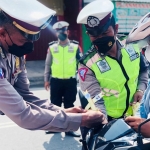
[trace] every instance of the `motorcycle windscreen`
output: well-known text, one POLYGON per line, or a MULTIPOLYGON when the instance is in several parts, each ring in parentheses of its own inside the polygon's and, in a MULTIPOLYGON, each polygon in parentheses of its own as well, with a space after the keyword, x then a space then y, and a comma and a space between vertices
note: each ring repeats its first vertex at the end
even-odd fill
POLYGON ((120 147, 113 149, 116 150, 150 150, 150 143, 145 143, 147 144, 143 144, 141 148, 138 146, 128 146, 130 147, 126 146, 128 147, 120 147))
POLYGON ((135 132, 129 125, 125 123, 123 119, 118 119, 116 120, 111 123, 111 122, 106 125, 101 131, 101 132, 103 135, 101 136, 101 134, 99 134, 99 138, 100 137, 103 137, 105 139, 105 143, 107 141, 111 141, 118 138, 122 137, 132 132, 135 132), (105 133, 103 132, 104 130, 105 132, 105 133))

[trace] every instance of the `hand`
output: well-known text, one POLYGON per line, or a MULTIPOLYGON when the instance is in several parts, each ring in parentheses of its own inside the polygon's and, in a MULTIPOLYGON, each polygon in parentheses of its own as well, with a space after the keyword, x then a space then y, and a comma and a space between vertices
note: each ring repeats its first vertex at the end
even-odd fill
POLYGON ((67 113, 83 113, 87 112, 87 111, 78 106, 76 106, 74 107, 65 109, 63 110, 67 113))
POLYGON ((44 86, 47 91, 50 89, 50 83, 49 82, 45 82, 44 86))
POLYGON ((82 117, 81 126, 90 128, 93 127, 99 126, 101 124, 106 124, 107 122, 106 118, 104 117, 103 113, 99 112, 101 111, 96 111, 91 110, 87 111, 87 112, 82 114, 82 117))
POLYGON ((143 94, 141 91, 137 91, 134 95, 134 99, 132 103, 130 103, 131 105, 141 101, 143 94))
MULTIPOLYGON (((131 116, 129 118, 128 116, 125 120, 129 125, 130 126, 136 131, 138 131, 138 128, 139 124, 143 122, 144 121, 146 120, 144 119, 139 117, 131 116)), ((142 126, 141 129, 141 134, 145 137, 150 137, 150 122, 148 122, 142 126)))

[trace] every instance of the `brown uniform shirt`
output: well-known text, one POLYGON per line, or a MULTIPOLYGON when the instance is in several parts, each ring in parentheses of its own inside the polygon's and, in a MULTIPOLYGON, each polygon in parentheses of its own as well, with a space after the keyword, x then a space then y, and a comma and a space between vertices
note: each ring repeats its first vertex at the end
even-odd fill
POLYGON ((4 51, 3 51, 1 47, 0 48, 0 110, 6 115, 13 121, 21 127, 24 128, 32 130, 36 130, 38 129, 42 130, 61 131, 77 130, 79 127, 81 123, 81 118, 82 118, 81 114, 68 113, 66 114, 61 108, 54 105, 50 104, 48 100, 42 100, 35 96, 33 94, 29 89, 29 81, 27 77, 27 72, 25 68, 25 62, 23 57, 19 58, 4 51))

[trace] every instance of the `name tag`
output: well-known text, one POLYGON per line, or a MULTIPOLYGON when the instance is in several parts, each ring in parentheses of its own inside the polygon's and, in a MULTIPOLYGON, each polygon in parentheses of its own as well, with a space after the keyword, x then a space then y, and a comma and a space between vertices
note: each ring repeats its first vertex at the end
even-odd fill
POLYGON ((69 52, 73 53, 74 51, 74 47, 73 46, 69 46, 68 51, 69 52))
POLYGON ((55 46, 53 51, 54 53, 58 53, 59 51, 57 46, 55 46))
POLYGON ((129 55, 131 61, 133 61, 138 58, 139 58, 139 54, 135 51, 132 45, 128 45, 126 48, 126 50, 129 55))
POLYGON ((97 64, 98 67, 102 74, 103 73, 109 71, 111 69, 109 65, 105 59, 98 61, 97 64))
POLYGON ((18 57, 16 57, 15 66, 15 70, 13 74, 12 73, 12 78, 15 78, 18 74, 22 72, 21 68, 20 67, 20 58, 18 57))

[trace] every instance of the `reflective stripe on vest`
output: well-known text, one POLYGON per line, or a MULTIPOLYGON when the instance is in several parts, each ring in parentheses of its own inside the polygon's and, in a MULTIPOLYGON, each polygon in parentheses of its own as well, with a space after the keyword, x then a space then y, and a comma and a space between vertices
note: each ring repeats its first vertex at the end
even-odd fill
MULTIPOLYGON (((116 59, 109 56, 106 56, 104 59, 100 58, 95 59, 94 62, 89 59, 86 64, 95 74, 98 81, 99 81, 102 92, 105 105, 106 109, 108 115, 114 118, 118 118, 123 116, 125 113, 127 111, 128 115, 132 113, 133 113, 126 110, 129 108, 129 103, 133 100, 133 96, 136 91, 137 84, 140 66, 140 53, 137 45, 133 44, 135 45, 128 45, 125 50, 124 48, 121 49, 122 57, 122 61, 120 62, 116 59)), ((96 53, 93 57, 95 58, 96 53)))
POLYGON ((59 45, 57 43, 50 46, 50 50, 52 55, 52 64, 51 69, 52 73, 52 77, 60 78, 64 79, 69 78, 75 76, 76 70, 76 62, 77 64, 76 58, 76 54, 78 49, 78 45, 73 43, 70 43, 70 45, 63 47, 59 45))

